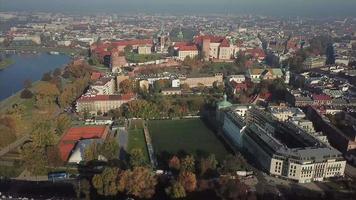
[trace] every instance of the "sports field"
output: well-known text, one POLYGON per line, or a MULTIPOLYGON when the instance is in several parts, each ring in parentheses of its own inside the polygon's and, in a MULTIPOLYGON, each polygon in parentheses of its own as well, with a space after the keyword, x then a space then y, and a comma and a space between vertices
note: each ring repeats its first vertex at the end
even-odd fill
POLYGON ((133 149, 141 149, 143 152, 145 156, 147 162, 149 162, 149 160, 147 148, 145 140, 143 128, 142 124, 142 120, 133 120, 130 127, 128 131, 129 135, 128 136, 128 152, 129 152, 133 149))
POLYGON ((183 151, 187 153, 196 155, 200 153, 215 154, 216 158, 220 160, 224 159, 229 153, 218 138, 215 135, 200 119, 185 119, 183 120, 161 120, 149 121, 149 129, 152 140, 153 146, 156 154, 159 154, 163 152, 167 152, 171 154, 175 154, 181 151, 183 151))

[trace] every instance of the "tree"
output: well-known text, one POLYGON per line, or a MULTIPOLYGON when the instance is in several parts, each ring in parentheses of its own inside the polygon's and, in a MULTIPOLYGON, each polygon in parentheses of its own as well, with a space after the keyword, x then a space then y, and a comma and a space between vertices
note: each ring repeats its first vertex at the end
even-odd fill
POLYGON ((24 165, 27 170, 33 175, 37 176, 39 175, 43 175, 47 173, 46 164, 47 161, 45 152, 43 148, 40 148, 35 145, 34 146, 32 142, 28 144, 24 145, 22 150, 21 152, 22 160, 24 161, 24 165))
POLYGON ((249 195, 248 188, 245 184, 241 183, 238 179, 234 179, 222 178, 219 180, 219 184, 217 188, 216 186, 216 191, 217 195, 223 199, 239 200, 242 199, 253 199, 253 196, 249 195))
POLYGON ((151 198, 155 193, 155 189, 157 182, 157 180, 154 174, 149 168, 139 167, 137 167, 132 170, 134 171, 128 171, 129 175, 130 176, 125 176, 130 178, 125 182, 127 183, 126 188, 127 194, 133 195, 139 198, 151 198))
POLYGON ((119 169, 117 168, 110 168, 108 167, 104 169, 104 171, 100 174, 96 174, 92 179, 92 183, 93 187, 97 190, 98 194, 106 196, 114 196, 118 193, 118 189, 117 186, 119 169))
POLYGON ((73 185, 77 195, 78 200, 79 199, 81 199, 81 194, 84 194, 84 199, 86 200, 90 200, 90 191, 91 187, 90 182, 86 179, 80 179, 78 183, 73 185))
POLYGON ((48 165, 51 166, 58 167, 63 166, 64 162, 63 161, 61 158, 59 148, 56 146, 51 146, 46 148, 46 154, 48 162, 48 165))
POLYGON ((99 151, 100 145, 96 142, 95 141, 93 142, 88 146, 89 147, 85 149, 84 154, 84 160, 88 162, 88 161, 97 160, 99 156, 99 151))
POLYGON ((58 96, 60 92, 59 92, 58 88, 54 84, 47 82, 40 82, 36 87, 35 95, 36 99, 36 103, 37 107, 40 107, 51 106, 55 103, 58 96))
POLYGON ((131 45, 127 45, 124 49, 125 54, 132 52, 133 47, 131 45))
POLYGON ((177 199, 186 197, 186 193, 184 188, 182 184, 178 182, 174 182, 172 186, 169 187, 165 190, 168 196, 173 199, 177 199))
POLYGON ((70 128, 71 124, 71 119, 67 114, 63 113, 64 114, 61 114, 57 117, 56 122, 56 134, 60 136, 66 131, 70 128))
POLYGON ((100 154, 104 156, 105 158, 109 160, 118 159, 119 151, 119 145, 116 138, 112 137, 108 138, 107 138, 101 146, 100 144, 100 154))
POLYGON ((59 77, 62 73, 62 72, 61 68, 56 68, 53 73, 54 78, 55 77, 59 77))
POLYGON ((195 170, 195 160, 193 156, 188 155, 188 156, 185 157, 181 162, 181 171, 184 172, 194 172, 195 170))
POLYGON ((209 171, 216 170, 217 165, 218 163, 216 159, 214 154, 209 155, 207 158, 204 158, 200 159, 199 166, 200 177, 201 176, 202 176, 208 172, 209 171))
POLYGON ((52 80, 52 77, 51 72, 47 72, 45 73, 44 73, 41 79, 41 81, 47 81, 48 82, 52 80))
POLYGON ((141 167, 146 165, 147 164, 142 150, 140 149, 133 149, 130 153, 130 163, 131 167, 141 167))
POLYGON ((33 97, 33 93, 28 89, 26 88, 21 92, 20 97, 23 99, 31 99, 33 97))
POLYGON ((54 145, 57 139, 54 128, 53 122, 49 120, 39 120, 39 122, 35 123, 34 127, 31 133, 31 138, 34 146, 39 148, 43 148, 45 147, 54 145))
POLYGON ((241 169, 241 162, 237 157, 232 155, 228 155, 223 161, 221 165, 220 172, 224 174, 230 173, 233 174, 237 171, 241 169))
POLYGON ((196 189, 197 183, 196 177, 194 173, 188 171, 184 171, 179 174, 178 181, 184 188, 187 192, 192 192, 196 189))
POLYGON ((154 92, 158 93, 159 92, 163 89, 168 88, 170 87, 170 83, 169 80, 163 79, 161 79, 154 82, 154 92))
POLYGON ((126 94, 131 93, 134 91, 133 81, 129 79, 125 79, 127 80, 123 80, 121 83, 120 81, 119 88, 120 89, 122 93, 126 94))
POLYGON ((32 86, 32 81, 30 79, 26 79, 24 82, 24 88, 27 89, 31 88, 32 86))
POLYGON ((174 170, 179 171, 181 166, 179 158, 177 156, 173 156, 169 161, 169 165, 168 163, 170 169, 174 170))

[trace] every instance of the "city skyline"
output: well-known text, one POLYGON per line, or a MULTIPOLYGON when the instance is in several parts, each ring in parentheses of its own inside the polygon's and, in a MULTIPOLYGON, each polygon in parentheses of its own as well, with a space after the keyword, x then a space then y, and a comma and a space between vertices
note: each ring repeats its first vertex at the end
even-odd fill
POLYGON ((282 16, 356 16, 352 9, 356 7, 356 0, 345 0, 337 1, 325 0, 315 0, 311 1, 301 0, 254 0, 250 1, 246 0, 223 0, 219 1, 211 0, 193 0, 189 1, 185 0, 180 1, 168 0, 133 0, 129 1, 125 0, 105 0, 101 1, 95 0, 78 0, 74 2, 67 0, 26 0, 28 1, 16 0, 11 1, 5 0, 0 0, 0 11, 37 11, 60 12, 66 12, 70 13, 74 12, 83 13, 105 13, 109 12, 122 13, 133 13, 137 12, 158 13, 189 14, 208 14, 212 13, 223 14, 256 14, 282 16))

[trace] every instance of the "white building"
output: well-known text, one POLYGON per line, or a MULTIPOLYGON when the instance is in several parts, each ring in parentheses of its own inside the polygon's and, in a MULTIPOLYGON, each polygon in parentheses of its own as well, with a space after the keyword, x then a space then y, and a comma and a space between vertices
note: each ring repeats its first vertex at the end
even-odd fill
POLYGON ((91 89, 95 91, 93 92, 97 95, 111 95, 115 93, 115 80, 113 78, 109 77, 105 77, 98 80, 93 84, 91 85, 91 89))

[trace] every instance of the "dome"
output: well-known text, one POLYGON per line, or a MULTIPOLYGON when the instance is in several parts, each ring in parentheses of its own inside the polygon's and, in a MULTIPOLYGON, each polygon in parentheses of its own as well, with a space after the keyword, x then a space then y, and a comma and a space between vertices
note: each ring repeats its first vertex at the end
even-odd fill
POLYGON ((217 108, 219 109, 228 108, 226 107, 230 107, 233 105, 228 101, 227 100, 227 96, 228 95, 224 94, 224 100, 220 102, 217 103, 217 108))

